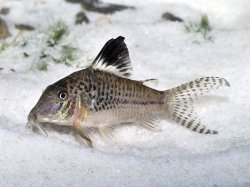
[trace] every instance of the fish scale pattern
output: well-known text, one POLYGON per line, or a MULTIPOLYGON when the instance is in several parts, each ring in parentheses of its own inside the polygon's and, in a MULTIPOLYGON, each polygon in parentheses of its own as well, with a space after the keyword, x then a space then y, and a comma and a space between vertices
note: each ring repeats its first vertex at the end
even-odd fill
POLYGON ((162 100, 163 94, 155 90, 145 87, 141 83, 137 82, 134 83, 133 81, 128 79, 124 79, 108 73, 97 70, 91 70, 91 69, 83 72, 79 72, 79 74, 75 74, 75 80, 84 80, 79 82, 76 91, 83 97, 85 102, 91 111, 111 110, 114 109, 131 107, 136 106, 156 105, 163 104, 162 100))

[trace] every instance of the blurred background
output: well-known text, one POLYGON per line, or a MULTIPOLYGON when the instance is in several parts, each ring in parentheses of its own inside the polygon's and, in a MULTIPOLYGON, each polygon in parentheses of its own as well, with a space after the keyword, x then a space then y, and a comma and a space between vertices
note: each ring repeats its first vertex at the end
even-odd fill
POLYGON ((151 186, 207 186, 211 187, 232 186, 250 186, 250 131, 249 124, 250 98, 249 94, 250 74, 250 1, 244 0, 139 0, 0 0, 0 162, 0 186, 151 186), (152 132, 134 127, 124 127, 116 130, 117 142, 107 142, 97 136, 95 150, 88 149, 80 143, 70 134, 54 131, 48 132, 48 137, 40 136, 25 129, 28 113, 36 103, 45 88, 49 85, 75 71, 88 67, 108 39, 124 36, 128 47, 133 68, 132 79, 139 80, 154 78, 159 79, 159 85, 154 89, 165 90, 204 76, 217 76, 226 78, 231 84, 230 88, 221 89, 201 98, 195 105, 203 124, 220 132, 216 136, 197 135, 169 121, 159 121, 162 132, 152 132))

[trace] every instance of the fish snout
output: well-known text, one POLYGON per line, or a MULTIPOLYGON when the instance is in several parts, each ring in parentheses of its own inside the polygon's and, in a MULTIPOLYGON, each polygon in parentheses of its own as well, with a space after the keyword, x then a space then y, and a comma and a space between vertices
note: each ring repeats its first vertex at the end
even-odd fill
POLYGON ((26 128, 30 128, 33 132, 39 132, 47 136, 48 136, 46 132, 42 127, 40 123, 37 119, 37 113, 35 107, 30 111, 30 112, 28 116, 28 122, 26 126, 26 128))
POLYGON ((37 116, 35 111, 34 108, 30 111, 30 112, 28 116, 28 124, 27 122, 26 128, 31 128, 29 129, 34 130, 36 127, 37 120, 37 116))

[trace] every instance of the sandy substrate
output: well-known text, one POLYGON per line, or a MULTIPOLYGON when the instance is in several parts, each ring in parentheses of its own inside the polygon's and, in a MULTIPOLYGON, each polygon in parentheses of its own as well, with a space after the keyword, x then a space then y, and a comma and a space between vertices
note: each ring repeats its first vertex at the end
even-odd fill
POLYGON ((76 4, 69 4, 63 1, 58 5, 59 0, 35 1, 0 1, 3 6, 11 7, 10 13, 3 17, 7 22, 14 37, 17 32, 14 28, 15 23, 26 22, 36 27, 36 31, 25 33, 18 40, 25 38, 30 38, 27 47, 16 45, 10 47, 0 53, 0 81, 0 186, 179 186, 246 186, 250 186, 250 126, 249 122, 250 100, 249 89, 250 77, 250 42, 249 5, 243 2, 235 1, 216 1, 206 2, 207 7, 201 3, 178 1, 142 1, 118 1, 124 4, 136 6, 136 10, 128 10, 111 15, 104 18, 111 20, 111 24, 96 25, 96 20, 104 16, 96 13, 86 12, 91 23, 75 26, 74 22, 75 14, 82 8, 76 4), (82 66, 87 65, 97 54, 107 40, 121 35, 125 37, 134 69, 132 79, 144 79, 155 78, 159 79, 158 89, 165 90, 204 76, 218 76, 226 78, 231 84, 231 88, 223 88, 201 98, 196 104, 197 111, 204 125, 219 131, 219 135, 202 135, 191 132, 171 122, 160 120, 161 132, 150 132, 144 129, 133 127, 125 127, 116 130, 117 142, 106 141, 97 136, 94 150, 90 149, 80 143, 70 134, 51 131, 48 137, 35 134, 25 129, 28 113, 35 104, 44 89, 50 84, 79 69, 62 65, 51 65, 48 71, 44 72, 30 68, 35 63, 39 60, 41 49, 40 45, 42 33, 50 24, 58 20, 63 20, 70 27, 70 35, 62 42, 72 44, 82 50, 78 60, 82 66), (185 32, 183 23, 162 21, 161 16, 167 10, 183 18, 186 23, 198 21, 202 13, 206 13, 211 21, 213 42, 200 40, 198 45, 195 41, 194 36, 185 32), (23 56, 24 51, 31 55, 27 58, 23 56), (15 69, 13 73, 9 68, 15 69))

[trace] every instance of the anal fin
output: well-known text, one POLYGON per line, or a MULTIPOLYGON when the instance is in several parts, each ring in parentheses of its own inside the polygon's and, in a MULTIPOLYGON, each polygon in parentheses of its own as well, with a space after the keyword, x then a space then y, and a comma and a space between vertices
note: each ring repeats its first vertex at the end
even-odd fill
POLYGON ((148 130, 158 132, 162 130, 160 128, 159 125, 157 125, 158 121, 156 118, 152 117, 146 117, 148 118, 144 118, 138 121, 138 124, 139 126, 148 130))
POLYGON ((145 123, 140 125, 142 126, 140 127, 142 127, 148 130, 158 132, 161 130, 158 126, 155 126, 155 124, 145 123))

